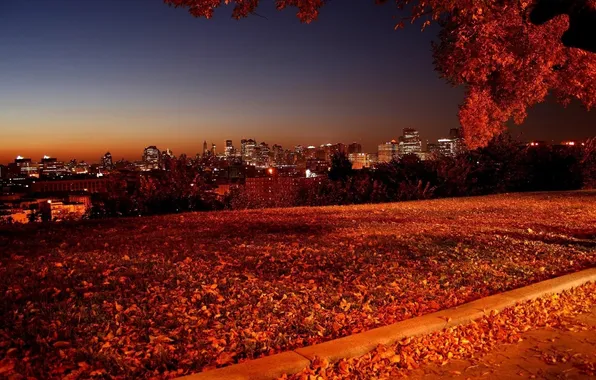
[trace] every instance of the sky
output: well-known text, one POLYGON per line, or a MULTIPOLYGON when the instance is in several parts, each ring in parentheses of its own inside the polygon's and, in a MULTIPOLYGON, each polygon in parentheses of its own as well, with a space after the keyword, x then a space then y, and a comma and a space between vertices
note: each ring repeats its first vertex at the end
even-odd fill
MULTIPOLYGON (((309 25, 299 23, 292 8, 279 12, 274 9, 272 1, 263 0, 258 11, 260 15, 237 21, 230 18, 231 8, 219 8, 212 20, 192 18, 185 10, 167 7, 161 0, 24 0, 12 1, 0 0, 0 162, 12 161, 18 154, 35 159, 47 154, 65 160, 73 158, 95 162, 108 150, 116 158, 139 159, 145 146, 152 145, 191 155, 201 151, 204 139, 221 149, 225 139, 232 139, 237 147, 242 137, 287 146, 359 141, 366 151, 375 151, 378 144, 398 137, 404 127, 418 128, 424 141, 446 136, 450 128, 458 127, 457 111, 463 92, 441 80, 433 69, 430 41, 436 38, 436 26, 421 32, 417 25, 394 31, 394 10, 390 5, 376 6, 373 0, 331 1, 322 9, 319 20, 309 25)), ((534 108, 523 126, 512 131, 523 139, 559 140, 588 137, 596 130, 596 111, 587 112, 575 103, 566 109, 550 101, 534 108)))

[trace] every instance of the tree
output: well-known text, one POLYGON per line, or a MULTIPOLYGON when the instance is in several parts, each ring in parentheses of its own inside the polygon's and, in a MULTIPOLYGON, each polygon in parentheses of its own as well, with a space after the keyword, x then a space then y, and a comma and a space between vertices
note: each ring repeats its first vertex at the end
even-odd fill
POLYGON ((331 166, 328 175, 331 180, 335 181, 339 180, 344 182, 353 174, 352 165, 345 153, 341 152, 333 154, 331 158, 331 166))
MULTIPOLYGON (((471 148, 484 146, 495 136, 505 130, 506 123, 511 120, 519 124, 525 119, 528 108, 545 100, 550 93, 564 105, 575 99, 589 109, 596 103, 596 55, 590 52, 596 52, 596 0, 538 0, 536 4, 529 0, 391 0, 400 11, 410 9, 410 15, 398 23, 395 28, 404 27, 404 20, 421 21, 423 29, 435 21, 441 26, 439 42, 433 45, 436 68, 440 75, 454 85, 464 86, 466 95, 464 102, 460 107, 459 118, 467 145, 471 148)), ((210 18, 216 8, 224 4, 235 4, 232 17, 241 18, 255 13, 259 0, 164 0, 167 4, 188 9, 193 16, 210 18)), ((308 23, 316 19, 325 0, 276 0, 277 9, 293 6, 298 8, 297 16, 303 22, 308 23)), ((384 4, 390 0, 375 0, 384 4)))
POLYGON ((164 165, 166 170, 149 173, 140 177, 140 182, 135 194, 135 199, 145 213, 154 214, 209 209, 214 206, 215 198, 214 194, 209 192, 210 186, 206 184, 203 178, 203 173, 198 163, 192 161, 183 155, 178 158, 172 157, 165 158, 164 165))
POLYGON ((596 56, 592 53, 573 48, 568 48, 557 42, 567 29, 568 21, 565 17, 559 17, 541 26, 532 25, 527 20, 529 5, 525 3, 511 4, 507 7, 495 4, 476 8, 474 12, 459 12, 440 21, 442 27, 438 44, 433 45, 436 69, 453 85, 465 86, 466 98, 460 108, 459 116, 465 140, 470 148, 486 145, 492 138, 505 130, 506 122, 512 119, 517 125, 523 122, 527 114, 527 109, 533 105, 542 102, 552 93, 564 106, 574 99, 580 100, 588 109, 596 103, 596 56))

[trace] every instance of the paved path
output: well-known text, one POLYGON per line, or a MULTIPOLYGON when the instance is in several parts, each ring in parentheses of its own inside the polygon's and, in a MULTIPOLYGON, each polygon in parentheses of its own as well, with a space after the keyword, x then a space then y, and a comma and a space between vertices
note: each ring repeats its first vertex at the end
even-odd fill
POLYGON ((524 378, 547 379, 577 379, 596 378, 596 305, 589 314, 582 314, 572 319, 577 323, 569 326, 575 331, 563 331, 559 329, 545 328, 528 332, 523 335, 523 341, 517 344, 505 345, 485 355, 472 360, 461 360, 453 361, 444 366, 429 365, 412 372, 411 377, 421 379, 439 378, 446 379, 520 379, 524 378), (584 329, 576 327, 582 323, 586 324, 584 329))

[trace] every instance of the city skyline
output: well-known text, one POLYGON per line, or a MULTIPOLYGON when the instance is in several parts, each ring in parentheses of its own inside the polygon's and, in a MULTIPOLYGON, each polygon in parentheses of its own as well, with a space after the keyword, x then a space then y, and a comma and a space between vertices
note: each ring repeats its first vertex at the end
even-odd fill
MULTIPOLYGON (((158 144, 151 144, 144 147, 135 153, 135 157, 121 157, 109 149, 105 150, 95 158, 87 159, 71 156, 65 157, 49 154, 43 154, 38 157, 19 154, 13 157, 9 157, 7 161, 0 161, 0 165, 5 165, 13 163, 17 160, 27 159, 33 162, 40 162, 47 159, 57 159, 63 163, 74 161, 90 164, 101 164, 107 154, 113 162, 122 161, 137 162, 146 161, 147 149, 154 149, 160 155, 166 153, 174 157, 185 155, 190 158, 205 155, 205 153, 212 153, 214 148, 218 157, 236 156, 241 157, 241 142, 248 139, 254 141, 256 145, 265 144, 269 147, 279 146, 285 151, 295 152, 298 147, 303 149, 312 148, 318 149, 327 146, 343 145, 346 149, 351 145, 356 144, 361 148, 361 152, 367 154, 376 154, 380 153, 383 145, 391 144, 395 145, 395 152, 397 152, 398 140, 404 136, 395 136, 398 138, 393 138, 382 141, 367 149, 357 141, 340 141, 328 142, 321 144, 297 144, 289 146, 281 145, 275 142, 269 142, 251 138, 243 139, 227 139, 223 141, 221 145, 205 140, 199 145, 203 146, 195 152, 176 152, 168 147, 163 148, 158 144), (207 142, 209 148, 206 152, 204 147, 207 142)), ((440 138, 435 140, 425 139, 420 136, 420 152, 424 153, 429 152, 442 142, 447 141, 453 141, 453 136, 449 131, 440 138)), ((543 142, 550 144, 568 145, 572 142, 582 141, 586 139, 543 140, 531 139, 518 141, 533 146, 543 142)), ((418 134, 419 131, 412 129, 418 134)), ((451 131, 456 130, 460 129, 451 129, 451 131)), ((407 130, 412 128, 404 128, 407 130)))
MULTIPOLYGON (((245 137, 260 136, 285 146, 314 142, 359 141, 365 150, 372 150, 380 141, 397 137, 403 128, 414 127, 429 140, 437 140, 448 129, 459 126, 457 114, 463 91, 449 85, 434 73, 430 45, 439 28, 433 27, 421 33, 416 25, 399 31, 393 31, 394 18, 390 8, 365 2, 340 3, 331 1, 322 11, 320 20, 310 25, 300 25, 291 9, 278 13, 271 4, 263 4, 258 11, 268 19, 255 17, 239 21, 230 19, 226 8, 216 12, 213 20, 194 19, 181 9, 168 8, 160 2, 106 0, 94 3, 59 0, 51 2, 32 0, 25 2, 3 2, 0 9, 0 50, 5 58, 0 63, 0 80, 3 84, 0 100, 0 162, 8 162, 18 155, 40 157, 46 155, 92 160, 109 150, 119 157, 134 159, 144 147, 153 144, 188 154, 199 152, 203 140, 214 141, 219 145, 232 136, 245 137)), ((529 140, 581 139, 594 134, 596 113, 585 111, 574 102, 566 110, 550 101, 531 109, 522 128, 514 128, 513 134, 529 140)))

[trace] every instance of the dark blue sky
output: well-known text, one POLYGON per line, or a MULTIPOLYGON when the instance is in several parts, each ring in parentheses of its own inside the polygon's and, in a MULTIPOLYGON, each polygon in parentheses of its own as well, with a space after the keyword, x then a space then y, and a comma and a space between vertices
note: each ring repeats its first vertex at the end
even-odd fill
MULTIPOLYGON (((416 25, 395 32, 392 6, 376 6, 373 0, 333 1, 323 8, 319 21, 309 25, 300 24, 292 9, 276 12, 271 1, 264 0, 258 12, 268 18, 253 17, 239 21, 230 19, 231 8, 220 8, 213 20, 194 19, 185 10, 166 7, 160 0, 0 0, 0 162, 7 161, 18 154, 36 157, 46 154, 67 158, 95 160, 108 149, 115 157, 138 158, 144 146, 152 145, 190 154, 200 151, 204 139, 221 146, 224 139, 238 140, 244 137, 285 145, 360 141, 368 151, 374 151, 377 144, 399 136, 403 127, 418 127, 424 139, 436 139, 448 133, 449 128, 458 126, 457 107, 463 92, 444 83, 433 70, 430 42, 436 36, 436 28, 421 33, 416 25)), ((547 102, 532 112, 522 131, 526 138, 555 139, 584 137, 595 132, 596 112, 587 113, 575 105, 566 110, 547 102)))

